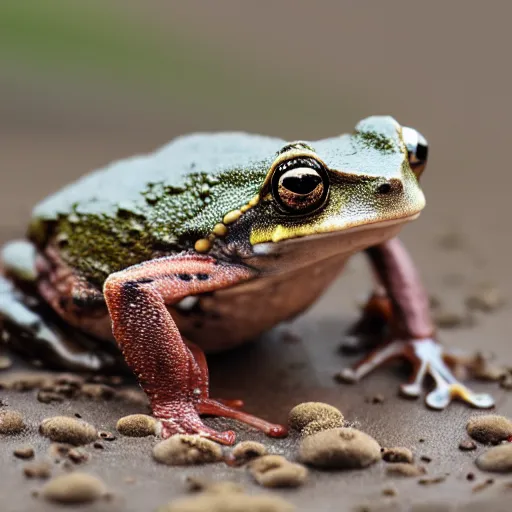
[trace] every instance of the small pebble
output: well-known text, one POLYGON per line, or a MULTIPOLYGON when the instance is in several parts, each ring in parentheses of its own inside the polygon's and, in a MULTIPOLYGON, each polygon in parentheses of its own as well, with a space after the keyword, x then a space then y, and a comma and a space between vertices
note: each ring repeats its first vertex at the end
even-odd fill
POLYGON ((481 454, 476 460, 476 464, 478 468, 484 471, 507 473, 512 471, 512 443, 508 443, 490 448, 489 450, 481 454))
POLYGON ((445 476, 437 476, 439 477, 423 478, 418 480, 419 485, 431 485, 441 483, 445 481, 447 477, 445 476))
POLYGON ((494 481, 493 479, 489 479, 485 481, 475 485, 472 489, 472 492, 475 493, 480 492, 493 485, 494 481))
POLYGON ((53 441, 67 443, 74 445, 81 445, 91 443, 97 439, 97 430, 91 425, 82 420, 74 418, 62 416, 55 416, 42 421, 40 425, 40 432, 43 436, 47 437, 53 441))
POLYGON ((225 492, 234 493, 241 493, 245 491, 242 485, 231 481, 212 481, 192 476, 188 476, 186 479, 187 488, 189 492, 198 492, 221 493, 225 492))
POLYGON ((91 455, 86 451, 82 448, 79 447, 75 448, 71 448, 67 454, 70 460, 77 464, 83 463, 88 461, 90 459, 91 455))
POLYGON ((12 389, 18 391, 28 391, 52 385, 53 382, 51 374, 39 373, 12 372, 0 380, 0 389, 12 389))
POLYGON ((109 441, 114 441, 116 438, 111 432, 107 431, 99 431, 98 434, 99 437, 104 440, 109 441))
POLYGON ((236 461, 243 462, 248 461, 252 459, 266 455, 267 451, 266 447, 262 444, 258 442, 252 441, 242 441, 235 446, 232 451, 231 454, 236 461))
POLYGON ((319 421, 332 424, 331 428, 339 427, 343 425, 344 418, 342 413, 336 408, 328 404, 317 402, 306 402, 296 406, 290 411, 288 420, 291 428, 300 431, 306 427, 310 423, 314 421, 318 422, 319 421))
POLYGON ((199 436, 178 434, 156 444, 153 449, 153 457, 159 462, 169 465, 185 465, 220 461, 222 458, 222 450, 220 446, 214 442, 199 436))
POLYGON ((14 450, 14 454, 17 458, 24 459, 30 459, 34 457, 34 449, 30 446, 24 446, 26 447, 21 447, 14 450))
POLYGON ((273 488, 284 487, 297 487, 301 485, 305 482, 308 472, 303 465, 290 462, 285 458, 279 455, 266 455, 256 459, 251 463, 249 468, 252 475, 259 484, 265 487, 273 488))
POLYGON ((396 447, 394 448, 386 448, 382 453, 382 457, 384 461, 392 463, 400 462, 405 463, 412 463, 414 458, 411 450, 407 448, 403 447, 396 447))
POLYGON ((131 388, 126 388, 116 392, 115 398, 119 400, 128 402, 141 407, 148 407, 149 405, 148 399, 145 393, 137 389, 131 388))
POLYGON ((338 429, 327 430, 304 438, 299 449, 299 457, 302 462, 318 467, 343 469, 356 468, 364 468, 376 462, 381 459, 381 453, 379 444, 370 436, 360 431, 353 428, 336 428, 338 429))
POLYGON ((382 490, 382 494, 385 496, 396 496, 398 495, 398 491, 395 488, 391 487, 387 487, 382 490))
POLYGON ((53 502, 73 504, 93 502, 106 494, 106 487, 102 481, 96 477, 85 473, 74 472, 66 475, 57 476, 48 482, 42 489, 42 496, 46 499, 53 502))
POLYGON ((45 462, 34 462, 26 465, 23 469, 24 475, 28 478, 38 478, 43 479, 51 477, 51 467, 49 463, 45 462))
POLYGON ((131 437, 144 437, 157 434, 156 433, 158 422, 154 417, 142 414, 134 414, 120 418, 117 423, 116 428, 120 434, 131 437))
POLYGON ((478 310, 484 312, 491 312, 501 307, 505 301, 499 289, 495 286, 488 284, 481 285, 472 293, 466 298, 466 306, 472 310, 478 310))
POLYGON ((459 449, 462 451, 471 451, 476 450, 477 446, 475 442, 469 439, 465 439, 459 443, 459 449))
POLYGON ((470 472, 466 475, 466 479, 469 481, 473 481, 475 478, 475 477, 474 473, 470 472))
POLYGON ((432 461, 431 457, 426 456, 422 456, 421 455, 420 460, 426 463, 430 463, 432 461))
POLYGON ((475 416, 470 418, 467 424, 467 433, 474 439, 483 443, 490 443, 495 444, 512 436, 512 421, 503 416, 495 415, 484 415, 482 416, 475 416))
POLYGON ((7 356, 0 356, 0 370, 5 370, 11 367, 12 366, 12 362, 10 358, 7 356))
POLYGON ((64 396, 58 393, 52 391, 40 390, 37 395, 37 400, 42 403, 46 403, 47 404, 53 402, 63 402, 64 400, 64 396))
POLYGON ((10 435, 17 434, 24 430, 25 426, 23 418, 20 412, 12 410, 7 411, 0 411, 0 434, 5 434, 10 435))
POLYGON ((97 441, 93 443, 93 447, 96 449, 104 450, 104 446, 101 442, 97 441))
POLYGON ((113 388, 104 384, 93 384, 87 383, 82 385, 81 390, 82 395, 88 398, 95 400, 108 400, 113 398, 116 394, 116 390, 113 388))
POLYGON ((291 512, 295 510, 295 507, 278 496, 266 495, 248 495, 241 493, 235 493, 226 492, 217 494, 207 493, 203 493, 195 497, 182 499, 168 504, 157 509, 157 512, 291 512))
POLYGON ((391 463, 386 466, 386 473, 391 476, 414 477, 420 476, 425 474, 426 472, 425 468, 413 464, 407 463, 391 463))
POLYGON ((506 375, 501 379, 500 380, 500 387, 503 389, 508 390, 512 390, 512 374, 509 373, 506 375))

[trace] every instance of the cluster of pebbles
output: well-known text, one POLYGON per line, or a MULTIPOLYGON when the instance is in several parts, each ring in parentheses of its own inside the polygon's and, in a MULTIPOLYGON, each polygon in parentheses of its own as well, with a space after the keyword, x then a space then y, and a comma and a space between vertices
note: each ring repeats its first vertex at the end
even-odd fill
MULTIPOLYGON (((223 462, 232 467, 243 467, 257 484, 265 488, 294 488, 307 484, 311 468, 335 470, 364 469, 384 460, 386 474, 393 477, 419 477, 418 483, 425 485, 444 481, 444 477, 425 478, 426 468, 415 463, 413 452, 407 447, 383 447, 371 436, 347 423, 341 411, 330 405, 318 402, 308 402, 297 405, 289 412, 289 425, 298 443, 297 452, 290 460, 278 453, 268 453, 266 446, 256 441, 244 441, 229 449, 198 435, 176 435, 154 443, 152 454, 155 461, 168 466, 184 466, 223 462)), ((232 482, 217 482, 213 483, 191 480, 188 487, 194 495, 160 507, 160 512, 235 511, 241 510, 277 512, 293 510, 293 505, 272 494, 248 495, 240 485, 232 482)), ((22 470, 28 479, 50 479, 36 494, 47 500, 60 503, 84 503, 106 498, 110 496, 104 483, 97 477, 82 471, 72 471, 52 477, 53 466, 45 460, 37 460, 37 455, 31 446, 21 445, 14 450, 13 455, 26 463, 22 470)), ((63 467, 69 470, 87 463, 91 456, 87 449, 89 445, 99 449, 103 440, 113 440, 117 437, 109 432, 100 430, 78 417, 56 416, 44 419, 38 426, 39 433, 51 442, 47 453, 49 459, 64 461, 63 467)), ((0 381, 0 387, 21 390, 37 390, 40 402, 42 393, 68 398, 80 397, 108 400, 116 398, 140 400, 132 391, 119 390, 120 380, 89 381, 71 374, 51 375, 18 375, 0 381)), ((470 418, 467 425, 468 438, 460 442, 459 449, 467 451, 475 450, 478 442, 492 446, 477 457, 475 463, 480 470, 494 472, 512 472, 512 421, 502 416, 494 415, 480 415, 470 418)), ((117 434, 129 437, 159 436, 160 426, 157 420, 147 414, 134 414, 119 419, 116 426, 117 434)), ((0 435, 18 435, 30 428, 19 411, 0 409, 0 435)), ((396 489, 384 489, 383 496, 396 496, 396 489)), ((430 462, 429 457, 420 457, 423 462, 430 462)))

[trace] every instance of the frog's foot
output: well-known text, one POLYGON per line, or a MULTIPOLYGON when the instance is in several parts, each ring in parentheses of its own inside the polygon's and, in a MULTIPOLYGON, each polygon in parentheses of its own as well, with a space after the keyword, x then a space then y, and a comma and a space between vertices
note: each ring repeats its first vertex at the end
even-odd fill
MULTIPOLYGON (((366 358, 353 367, 345 369, 340 373, 340 377, 347 382, 356 382, 376 368, 389 360, 402 357, 408 360, 412 365, 413 371, 408 383, 401 386, 400 390, 404 396, 415 398, 420 396, 423 381, 427 375, 431 376, 435 385, 434 389, 426 395, 426 404, 431 408, 440 410, 445 408, 453 399, 458 399, 478 408, 489 408, 494 406, 494 399, 488 394, 477 394, 458 381, 448 366, 447 361, 454 362, 453 353, 445 352, 444 348, 433 339, 427 338, 415 340, 396 340, 376 349, 366 358)), ((458 363, 465 363, 461 358, 458 363)))
POLYGON ((223 402, 207 398, 200 398, 193 402, 177 402, 161 406, 153 406, 153 411, 156 418, 160 420, 161 429, 160 434, 164 439, 176 434, 196 434, 226 445, 233 445, 236 435, 233 431, 219 432, 205 425, 200 419, 200 415, 219 416, 237 420, 262 431, 270 437, 283 437, 287 435, 287 429, 283 426, 270 423, 262 419, 239 410, 240 401, 225 401, 234 402, 237 407, 226 406, 223 402))

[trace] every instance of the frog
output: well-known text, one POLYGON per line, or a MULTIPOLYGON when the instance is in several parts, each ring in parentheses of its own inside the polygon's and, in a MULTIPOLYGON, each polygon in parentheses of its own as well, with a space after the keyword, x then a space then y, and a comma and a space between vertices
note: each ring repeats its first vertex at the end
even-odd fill
POLYGON ((418 130, 403 126, 390 116, 372 116, 360 121, 352 132, 312 142, 236 132, 198 133, 178 137, 154 152, 124 159, 88 174, 40 202, 33 211, 26 238, 8 243, 2 250, 2 276, 0 280, 0 316, 8 344, 55 367, 83 371, 105 371, 123 364, 134 374, 147 397, 164 439, 176 434, 196 434, 227 445, 235 443, 234 430, 217 431, 202 421, 205 415, 235 419, 277 438, 287 435, 287 428, 243 411, 243 401, 210 398, 206 353, 223 351, 254 340, 277 324, 292 320, 313 304, 342 272, 351 256, 364 252, 373 271, 375 284, 354 332, 377 326, 374 344, 363 360, 341 371, 343 379, 354 383, 392 358, 403 358, 411 364, 411 376, 399 389, 405 396, 420 397, 427 375, 435 383, 424 399, 429 407, 443 409, 455 398, 482 409, 494 405, 492 395, 474 392, 454 376, 453 365, 462 364, 455 353, 440 344, 430 313, 429 297, 411 257, 397 236, 402 227, 419 217, 426 204, 420 181, 428 160, 428 143, 418 130))

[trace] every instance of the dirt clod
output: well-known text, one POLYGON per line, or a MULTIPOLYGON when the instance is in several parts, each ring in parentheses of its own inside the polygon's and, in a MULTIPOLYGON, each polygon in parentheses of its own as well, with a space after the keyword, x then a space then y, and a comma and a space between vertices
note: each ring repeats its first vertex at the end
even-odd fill
POLYGON ((10 435, 17 434, 24 430, 25 428, 23 417, 20 412, 12 410, 7 411, 0 411, 0 434, 5 434, 10 435))
POLYGON ((201 495, 172 502, 159 508, 156 512, 263 512, 292 512, 296 508, 278 496, 264 495, 248 495, 241 493, 235 493, 225 492, 216 494, 208 493, 202 493, 201 495))
POLYGON ((299 449, 299 455, 302 462, 318 467, 345 469, 352 468, 364 468, 378 461, 381 457, 380 445, 371 437, 363 432, 352 428, 336 428, 338 429, 327 430, 304 438, 299 449))
POLYGON ((23 469, 24 475, 28 478, 38 478, 43 479, 51 477, 51 465, 47 462, 34 462, 26 465, 23 469))
POLYGON ((476 460, 476 464, 478 468, 484 471, 508 473, 508 472, 512 472, 512 443, 496 446, 481 454, 476 460))
POLYGON ((185 465, 220 461, 222 458, 222 450, 220 446, 214 442, 199 436, 178 434, 160 442, 153 447, 153 456, 158 462, 169 465, 185 465))
POLYGON ((68 443, 74 445, 82 445, 90 443, 96 440, 97 436, 97 432, 94 427, 85 421, 70 417, 60 416, 55 416, 42 421, 40 425, 40 433, 44 436, 56 442, 68 443))
POLYGON ((233 449, 231 454, 236 461, 241 462, 245 462, 261 456, 266 455, 267 451, 266 447, 262 444, 258 442, 252 441, 242 441, 236 445, 233 449))
POLYGON ((303 484, 306 479, 308 471, 303 465, 290 462, 284 457, 277 455, 265 455, 254 460, 250 465, 250 471, 252 475, 259 484, 265 487, 275 488, 280 487, 297 487, 303 484))
POLYGON ((14 450, 13 454, 18 458, 23 459, 30 459, 34 457, 34 449, 30 446, 23 446, 25 447, 20 447, 14 450))
POLYGON ((62 503, 85 503, 94 501, 106 494, 106 487, 102 481, 96 477, 85 473, 74 472, 70 474, 58 476, 49 481, 42 489, 42 495, 46 500, 62 503))
POLYGON ((474 450, 478 447, 477 446, 475 442, 469 439, 465 439, 459 443, 459 449, 462 451, 470 451, 474 450))
POLYGON ((396 462, 407 463, 412 463, 414 458, 411 450, 407 448, 403 447, 396 447, 392 448, 386 448, 382 453, 382 457, 384 461, 392 463, 398 463, 396 462))
POLYGON ((483 443, 490 443, 495 444, 512 436, 512 421, 503 416, 495 415, 484 415, 482 416, 475 416, 470 418, 467 424, 467 432, 472 438, 483 443))
POLYGON ((119 419, 116 426, 118 432, 123 435, 131 437, 144 437, 152 435, 155 435, 157 426, 157 420, 151 416, 142 414, 133 414, 119 419))
POLYGON ((90 459, 91 455, 85 450, 83 448, 77 447, 78 448, 74 448, 70 449, 67 455, 70 460, 76 464, 78 464, 86 462, 90 459))
POLYGON ((415 477, 423 475, 427 472, 423 467, 408 463, 391 463, 386 466, 386 473, 391 476, 411 477, 415 477))
POLYGON ((342 427, 344 418, 342 413, 336 408, 328 404, 317 402, 305 402, 294 407, 289 414, 289 424, 291 428, 296 430, 301 431, 309 424, 312 422, 321 422, 325 425, 331 425, 330 428, 342 427))

